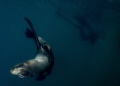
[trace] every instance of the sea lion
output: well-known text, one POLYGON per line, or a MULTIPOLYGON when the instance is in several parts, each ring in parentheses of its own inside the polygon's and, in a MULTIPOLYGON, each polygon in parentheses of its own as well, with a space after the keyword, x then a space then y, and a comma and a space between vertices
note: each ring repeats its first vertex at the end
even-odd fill
POLYGON ((38 37, 35 31, 31 22, 28 18, 24 18, 27 22, 29 25, 31 29, 27 28, 26 27, 26 31, 25 33, 26 37, 31 38, 33 38, 34 42, 35 41, 37 49, 37 52, 35 58, 24 62, 19 64, 15 66, 10 70, 11 74, 16 75, 18 75, 20 78, 29 77, 37 76, 36 80, 39 81, 43 80, 47 77, 46 76, 50 74, 54 64, 54 58, 50 45, 48 45, 46 41, 45 41, 40 37, 38 37))

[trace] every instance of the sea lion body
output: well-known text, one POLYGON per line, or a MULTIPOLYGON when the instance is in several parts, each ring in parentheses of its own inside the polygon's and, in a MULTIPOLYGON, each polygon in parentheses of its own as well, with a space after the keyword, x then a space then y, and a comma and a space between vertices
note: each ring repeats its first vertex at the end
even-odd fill
POLYGON ((37 48, 37 52, 35 58, 19 64, 12 68, 10 71, 13 75, 17 75, 21 78, 28 77, 39 76, 35 79, 39 81, 40 81, 45 79, 47 75, 49 75, 51 72, 52 68, 54 64, 54 58, 50 45, 48 45, 46 41, 45 41, 40 37, 37 36, 36 33, 33 28, 32 24, 29 19, 25 18, 26 22, 27 21, 31 28, 31 30, 27 28, 26 32, 26 36, 29 38, 33 38, 34 42, 35 41, 37 48))

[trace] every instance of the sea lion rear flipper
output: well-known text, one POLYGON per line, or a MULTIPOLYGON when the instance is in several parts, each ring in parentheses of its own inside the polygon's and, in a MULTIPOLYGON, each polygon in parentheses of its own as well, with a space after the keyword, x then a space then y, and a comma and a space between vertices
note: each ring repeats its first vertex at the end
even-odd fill
POLYGON ((34 34, 33 33, 30 29, 26 28, 26 30, 25 34, 27 38, 34 38, 34 34))
POLYGON ((38 37, 35 31, 31 22, 28 18, 24 18, 27 22, 29 25, 31 29, 31 30, 28 28, 26 28, 26 32, 25 33, 28 38, 33 38, 36 44, 37 48, 37 51, 39 49, 42 44, 39 42, 38 37))

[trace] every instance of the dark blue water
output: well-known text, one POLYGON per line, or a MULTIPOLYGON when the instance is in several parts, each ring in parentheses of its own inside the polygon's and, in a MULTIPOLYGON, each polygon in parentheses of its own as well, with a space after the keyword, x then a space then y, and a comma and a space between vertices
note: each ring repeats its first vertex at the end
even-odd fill
POLYGON ((0 0, 0 58, 0 86, 119 86, 120 84, 120 0, 0 0), (28 25, 24 19, 24 17, 29 18, 32 22, 36 30, 37 34, 47 41, 51 46, 53 50, 55 57, 55 64, 52 73, 43 81, 39 82, 34 80, 34 78, 26 78, 22 79, 17 76, 11 75, 9 71, 13 66, 17 64, 33 58, 36 51, 36 47, 33 40, 26 38, 24 33, 25 29, 28 25))

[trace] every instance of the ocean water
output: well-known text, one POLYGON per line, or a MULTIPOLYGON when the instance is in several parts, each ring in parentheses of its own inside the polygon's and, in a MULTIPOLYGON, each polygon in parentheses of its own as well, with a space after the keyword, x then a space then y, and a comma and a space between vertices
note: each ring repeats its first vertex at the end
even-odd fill
POLYGON ((120 0, 0 0, 0 58, 0 86, 120 86, 120 0), (10 70, 13 66, 17 64, 33 58, 36 51, 36 47, 34 42, 30 39, 26 38, 24 33, 27 26, 29 27, 24 18, 25 17, 31 20, 36 31, 38 35, 48 42, 51 46, 55 57, 55 63, 52 72, 45 80, 41 81, 35 81, 35 78, 26 78, 22 79, 17 76, 10 74, 10 70))

